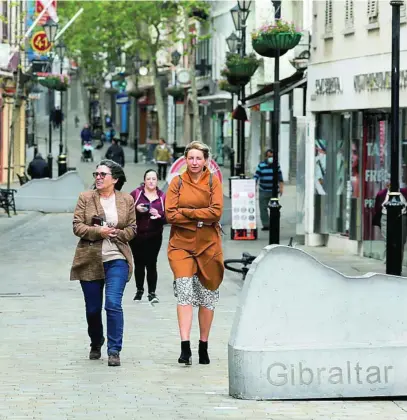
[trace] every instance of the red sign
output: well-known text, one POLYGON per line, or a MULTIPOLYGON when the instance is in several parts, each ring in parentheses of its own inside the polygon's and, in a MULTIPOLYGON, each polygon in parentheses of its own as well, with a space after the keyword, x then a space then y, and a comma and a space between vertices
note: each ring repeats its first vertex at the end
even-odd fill
POLYGON ((33 37, 31 41, 31 45, 34 51, 38 53, 43 54, 47 53, 51 48, 51 45, 47 39, 45 31, 38 31, 33 37))

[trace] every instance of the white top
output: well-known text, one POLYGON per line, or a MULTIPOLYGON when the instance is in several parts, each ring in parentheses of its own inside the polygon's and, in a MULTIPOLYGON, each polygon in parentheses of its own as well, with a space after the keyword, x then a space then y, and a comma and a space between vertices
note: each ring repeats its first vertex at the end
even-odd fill
MULTIPOLYGON (((116 205, 115 194, 112 194, 109 198, 100 197, 100 202, 104 210, 105 215, 106 219, 105 224, 112 227, 116 227, 118 222, 118 217, 116 205)), ((114 260, 119 259, 125 259, 124 255, 121 253, 116 244, 109 239, 104 239, 102 245, 102 261, 105 262, 114 260)))

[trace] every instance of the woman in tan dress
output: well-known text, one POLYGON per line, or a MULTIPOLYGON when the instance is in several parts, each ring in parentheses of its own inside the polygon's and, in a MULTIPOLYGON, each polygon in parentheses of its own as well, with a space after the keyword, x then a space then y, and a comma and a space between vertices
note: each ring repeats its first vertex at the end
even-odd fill
POLYGON ((172 225, 168 250, 169 262, 174 275, 174 293, 178 300, 177 312, 181 341, 181 354, 177 362, 191 365, 190 331, 192 324, 193 306, 200 307, 198 313, 200 332, 199 351, 199 364, 210 364, 208 353, 208 338, 214 314, 215 305, 219 296, 218 288, 222 281, 224 271, 221 238, 221 229, 219 223, 223 209, 223 196, 222 185, 218 177, 211 174, 207 166, 209 155, 209 147, 202 143, 195 141, 187 146, 184 153, 187 163, 187 171, 171 180, 166 199, 166 216, 168 223, 172 225))

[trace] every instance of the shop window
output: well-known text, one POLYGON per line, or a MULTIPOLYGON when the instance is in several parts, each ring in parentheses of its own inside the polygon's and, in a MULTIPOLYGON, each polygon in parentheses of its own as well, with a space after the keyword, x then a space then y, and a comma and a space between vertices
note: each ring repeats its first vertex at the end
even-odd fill
POLYGON ((1 25, 2 23, 2 41, 3 43, 7 43, 8 41, 8 29, 9 25, 8 20, 8 1, 2 1, 2 11, 3 19, 1 25))
POLYGON ((333 30, 333 0, 326 0, 325 3, 325 38, 327 38, 327 36, 332 36, 333 30))
POLYGON ((354 27, 354 0, 346 0, 345 7, 345 29, 353 29, 354 27))

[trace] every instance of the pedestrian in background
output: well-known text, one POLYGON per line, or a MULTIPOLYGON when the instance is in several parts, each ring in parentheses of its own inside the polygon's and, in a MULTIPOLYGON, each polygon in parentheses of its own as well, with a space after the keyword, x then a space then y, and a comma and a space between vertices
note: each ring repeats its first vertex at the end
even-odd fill
POLYGON ((101 358, 101 348, 105 340, 103 331, 102 316, 103 292, 105 287, 105 306, 107 321, 107 349, 109 366, 120 366, 120 354, 122 346, 124 323, 122 305, 122 298, 126 283, 130 280, 133 270, 133 258, 128 242, 135 237, 136 229, 136 218, 133 198, 129 194, 120 192, 126 178, 121 166, 110 160, 102 160, 93 174, 95 181, 95 189, 81 193, 75 209, 73 221, 73 233, 80 238, 76 249, 71 271, 71 280, 80 280, 85 301, 88 332, 91 342, 90 359, 95 360, 101 358))
POLYGON ((125 166, 125 157, 123 149, 120 145, 118 140, 115 138, 112 139, 112 145, 107 149, 106 156, 105 154, 106 159, 110 159, 117 163, 123 167, 125 166))
POLYGON ((167 172, 167 167, 171 160, 171 151, 163 138, 159 138, 159 144, 156 148, 154 154, 156 163, 158 167, 158 180, 166 180, 167 172))
POLYGON ((144 183, 138 188, 131 193, 135 203, 137 218, 137 235, 130 243, 134 260, 134 270, 137 290, 134 300, 141 301, 144 291, 144 283, 147 274, 148 298, 149 302, 153 304, 159 302, 156 291, 158 277, 157 268, 157 261, 162 242, 163 225, 165 224, 165 194, 157 187, 158 179, 157 171, 149 169, 144 173, 144 183))
MULTIPOLYGON (((269 148, 265 154, 265 160, 259 163, 254 176, 259 188, 259 205, 261 222, 263 226, 262 231, 268 231, 270 222, 269 219, 268 206, 269 202, 273 195, 273 181, 274 177, 273 170, 273 151, 269 148)), ((282 195, 284 187, 282 172, 279 164, 278 168, 279 194, 282 195)))
POLYGON ((210 157, 209 146, 195 140, 187 146, 184 153, 187 164, 187 170, 182 175, 174 177, 171 182, 166 197, 166 220, 172 225, 168 250, 169 262, 174 275, 174 294, 178 301, 177 311, 181 342, 181 354, 177 362, 188 365, 192 364, 191 357, 190 336, 193 314, 193 307, 199 307, 198 317, 199 321, 200 335, 198 354, 200 364, 210 364, 208 353, 208 339, 214 315, 214 309, 219 297, 218 289, 223 279, 224 270, 221 237, 221 229, 219 223, 223 210, 223 196, 222 185, 218 177, 211 174, 207 166, 210 157))
POLYGON ((79 126, 79 123, 80 121, 78 116, 76 114, 74 119, 75 127, 76 128, 80 127, 79 126))
POLYGON ((40 179, 49 177, 49 168, 48 163, 44 159, 40 153, 37 153, 33 160, 30 163, 27 170, 28 175, 31 176, 31 179, 40 179))
POLYGON ((88 124, 85 124, 82 130, 80 135, 81 137, 81 142, 83 146, 86 143, 90 143, 92 140, 92 132, 88 124))

